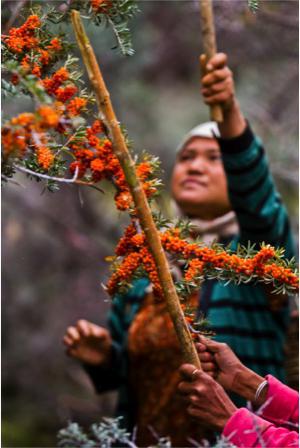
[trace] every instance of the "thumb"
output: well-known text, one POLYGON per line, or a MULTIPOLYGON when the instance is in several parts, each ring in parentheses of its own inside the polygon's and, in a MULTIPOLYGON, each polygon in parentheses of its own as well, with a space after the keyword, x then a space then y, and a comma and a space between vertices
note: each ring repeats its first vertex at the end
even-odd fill
POLYGON ((215 353, 219 352, 224 345, 225 344, 215 341, 214 341, 211 339, 209 339, 201 335, 200 338, 200 342, 204 344, 210 352, 215 353))

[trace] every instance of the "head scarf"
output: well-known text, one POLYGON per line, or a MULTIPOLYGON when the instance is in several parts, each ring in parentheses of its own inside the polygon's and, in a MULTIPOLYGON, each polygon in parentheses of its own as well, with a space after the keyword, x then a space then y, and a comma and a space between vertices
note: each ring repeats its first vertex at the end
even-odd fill
POLYGON ((186 134, 178 146, 176 152, 179 153, 186 145, 191 139, 195 137, 212 138, 219 138, 220 134, 217 123, 215 122, 206 122, 195 127, 186 134))

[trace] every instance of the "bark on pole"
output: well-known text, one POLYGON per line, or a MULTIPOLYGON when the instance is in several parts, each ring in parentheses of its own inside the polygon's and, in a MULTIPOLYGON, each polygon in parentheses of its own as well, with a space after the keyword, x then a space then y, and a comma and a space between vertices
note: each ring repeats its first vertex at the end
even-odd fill
POLYGON ((201 364, 183 314, 171 274, 166 256, 161 243, 160 237, 153 219, 151 211, 141 183, 136 175, 134 162, 129 152, 118 121, 114 112, 109 93, 107 89, 98 64, 96 58, 94 51, 86 34, 78 11, 72 10, 71 14, 73 27, 76 37, 83 59, 86 68, 95 93, 100 113, 109 131, 113 146, 113 150, 121 165, 133 199, 139 220, 146 237, 147 242, 154 258, 169 313, 173 322, 174 326, 182 351, 185 362, 193 364, 201 370, 201 364))
MULTIPOLYGON (((202 73, 202 77, 206 72, 206 62, 213 57, 216 53, 216 41, 213 12, 212 0, 199 0, 200 5, 201 21, 202 35, 203 47, 205 58, 200 58, 201 67, 202 73)), ((210 108, 210 114, 213 121, 219 122, 223 122, 223 113, 222 108, 218 105, 211 105, 210 108)))

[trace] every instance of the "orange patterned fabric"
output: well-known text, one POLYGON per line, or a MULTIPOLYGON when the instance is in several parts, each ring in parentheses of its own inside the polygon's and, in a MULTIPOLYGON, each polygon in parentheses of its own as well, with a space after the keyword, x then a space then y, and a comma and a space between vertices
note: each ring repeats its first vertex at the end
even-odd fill
MULTIPOLYGON (((153 294, 148 294, 144 301, 143 305, 130 327, 128 338, 130 379, 130 385, 135 397, 137 413, 135 421, 137 426, 137 437, 136 442, 138 446, 148 446, 157 442, 156 434, 161 437, 170 435, 173 446, 179 447, 184 446, 192 446, 188 439, 193 439, 199 442, 204 436, 204 432, 198 423, 192 422, 186 411, 186 405, 177 392, 177 385, 180 380, 178 370, 183 361, 176 335, 170 318, 167 311, 165 303, 154 298, 153 294)), ((197 301, 197 293, 192 299, 197 301)))

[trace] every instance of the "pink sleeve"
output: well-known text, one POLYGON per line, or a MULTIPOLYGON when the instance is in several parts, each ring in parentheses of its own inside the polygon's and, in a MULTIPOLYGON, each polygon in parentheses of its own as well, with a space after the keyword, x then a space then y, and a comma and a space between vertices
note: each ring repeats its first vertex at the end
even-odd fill
POLYGON ((294 390, 285 385, 272 376, 267 374, 266 378, 268 382, 268 389, 266 402, 258 413, 263 419, 270 421, 277 426, 285 426, 292 430, 298 428, 299 412, 299 394, 294 390))
POLYGON ((271 423, 252 413, 245 408, 241 408, 234 413, 227 423, 223 431, 223 435, 233 444, 240 448, 252 447, 259 448, 268 448, 299 447, 298 435, 296 431, 291 431, 285 428, 277 428, 271 423))

